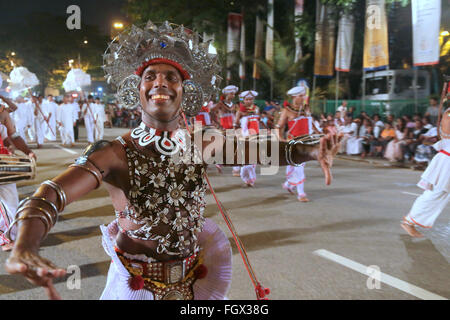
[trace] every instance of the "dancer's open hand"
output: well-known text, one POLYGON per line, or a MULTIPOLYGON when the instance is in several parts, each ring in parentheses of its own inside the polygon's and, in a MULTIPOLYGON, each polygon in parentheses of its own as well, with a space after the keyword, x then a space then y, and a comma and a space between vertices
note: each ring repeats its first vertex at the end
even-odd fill
POLYGON ((11 274, 19 274, 25 277, 30 282, 35 285, 44 287, 49 299, 54 300, 60 300, 61 298, 59 294, 56 290, 53 284, 53 279, 64 276, 67 272, 65 270, 57 267, 48 260, 42 257, 30 250, 23 250, 14 248, 5 264, 6 271, 11 274))

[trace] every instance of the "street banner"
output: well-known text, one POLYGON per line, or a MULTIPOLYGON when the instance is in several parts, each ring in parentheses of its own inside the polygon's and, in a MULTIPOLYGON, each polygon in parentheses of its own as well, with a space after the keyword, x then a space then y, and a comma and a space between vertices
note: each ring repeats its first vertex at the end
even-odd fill
POLYGON ((316 0, 316 22, 315 45, 314 75, 321 77, 332 77, 334 72, 335 36, 335 26, 334 13, 331 7, 324 5, 318 0, 316 0))
POLYGON ((413 36, 413 62, 414 66, 421 66, 438 64, 440 51, 439 40, 441 13, 441 0, 412 0, 412 14, 413 36))
POLYGON ((335 67, 335 71, 346 72, 350 71, 351 60, 354 40, 354 29, 355 25, 353 16, 345 14, 343 14, 339 21, 338 34, 336 54, 335 67))
POLYGON ((373 71, 385 69, 389 66, 388 35, 387 16, 386 18, 385 4, 385 0, 367 0, 366 3, 365 26, 364 46, 363 63, 363 67, 365 71, 373 71))
POLYGON ((240 45, 239 40, 242 18, 242 14, 232 13, 228 13, 228 20, 227 43, 227 80, 231 80, 231 72, 230 68, 236 63, 236 57, 239 52, 240 45))
MULTIPOLYGON (((295 54, 294 63, 297 63, 303 56, 301 45, 301 39, 296 34, 295 36, 295 54)), ((295 0, 295 5, 294 14, 295 20, 300 19, 300 18, 303 14, 304 4, 304 0, 295 0)))
POLYGON ((245 79, 245 57, 246 59, 245 52, 246 48, 245 47, 245 24, 242 16, 241 30, 240 39, 240 58, 239 71, 239 75, 240 79, 245 79))
POLYGON ((268 63, 273 62, 273 42, 274 34, 273 30, 274 26, 274 0, 268 0, 268 11, 267 20, 266 39, 265 58, 268 63))
MULTIPOLYGON (((256 16, 255 37, 254 58, 257 59, 261 59, 263 54, 263 24, 261 20, 258 16, 256 16)), ((259 67, 255 60, 253 67, 253 73, 252 77, 255 79, 259 79, 260 77, 260 72, 259 67)))

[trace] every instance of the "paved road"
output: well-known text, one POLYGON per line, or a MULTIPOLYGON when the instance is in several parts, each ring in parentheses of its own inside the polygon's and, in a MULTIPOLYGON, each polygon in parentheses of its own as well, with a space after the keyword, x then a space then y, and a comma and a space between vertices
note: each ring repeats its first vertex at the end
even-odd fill
MULTIPOLYGON (((415 184, 419 180, 420 172, 403 169, 385 168, 355 161, 337 160, 333 170, 335 181, 327 187, 320 169, 314 162, 306 165, 306 190, 312 202, 301 203, 280 188, 284 178, 284 169, 275 176, 258 176, 255 188, 244 188, 240 178, 231 176, 231 168, 226 168, 223 175, 218 175, 214 168, 209 169, 211 180, 219 197, 230 213, 261 283, 271 289, 270 299, 403 299, 450 298, 450 206, 444 210, 432 230, 426 230, 424 240, 412 240, 399 226, 400 219, 409 209, 420 190, 415 184), (375 266, 381 273, 381 284, 368 278, 366 266, 375 266)), ((98 299, 104 286, 110 261, 102 248, 99 225, 113 221, 113 210, 106 191, 100 188, 67 208, 60 220, 43 244, 41 254, 62 267, 77 265, 81 271, 81 288, 69 290, 65 278, 55 285, 64 299, 98 299)), ((38 150, 38 175, 36 181, 18 184, 21 197, 29 195, 41 181, 53 177, 71 163, 81 152, 86 143, 82 141, 74 148, 67 151, 54 144, 46 144, 45 149, 38 150)), ((0 268, 0 299, 45 299, 42 289, 34 287, 21 278, 9 275, 0 268)), ((253 289, 237 250, 233 249, 233 278, 229 299, 255 299, 253 289)), ((213 219, 231 237, 210 194, 207 198, 206 216, 213 219)), ((111 139, 125 131, 120 129, 106 129, 106 138, 111 139)), ((0 264, 7 260, 8 253, 0 253, 0 264)), ((81 130, 81 139, 85 133, 81 130)))

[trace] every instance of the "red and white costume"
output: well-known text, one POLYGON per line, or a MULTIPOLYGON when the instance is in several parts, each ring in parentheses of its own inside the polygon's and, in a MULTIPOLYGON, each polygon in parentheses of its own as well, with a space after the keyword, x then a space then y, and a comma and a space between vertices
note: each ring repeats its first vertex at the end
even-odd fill
POLYGON ((195 116, 195 121, 197 122, 201 122, 202 127, 211 125, 210 113, 210 109, 208 105, 202 107, 200 112, 195 116))
MULTIPOLYGON (((439 215, 443 211, 450 200, 450 135, 441 131, 442 139, 432 146, 439 152, 434 157, 421 177, 418 186, 426 191, 416 199, 408 215, 404 217, 404 222, 411 225, 426 228, 431 228, 439 215)), ((450 107, 444 113, 443 117, 450 117, 450 107)))
MULTIPOLYGON (((240 111, 243 115, 240 119, 240 124, 242 131, 242 136, 247 137, 251 135, 255 135, 259 134, 259 121, 260 119, 258 106, 253 105, 249 108, 242 107, 240 111)), ((256 180, 256 165, 254 164, 252 165, 246 165, 241 167, 240 174, 241 179, 248 185, 253 185, 256 180)), ((246 91, 241 94, 241 97, 245 99, 249 95, 256 97, 258 93, 254 91, 246 91)))

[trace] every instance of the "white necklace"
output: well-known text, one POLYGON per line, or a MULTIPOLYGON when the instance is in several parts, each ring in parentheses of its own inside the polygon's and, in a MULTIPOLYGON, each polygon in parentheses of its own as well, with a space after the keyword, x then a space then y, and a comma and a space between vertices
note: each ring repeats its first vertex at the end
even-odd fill
POLYGON ((143 147, 147 147, 150 143, 154 143, 156 148, 158 152, 164 155, 171 156, 177 153, 182 149, 185 150, 186 146, 185 139, 184 135, 178 131, 172 136, 172 132, 159 130, 152 128, 147 127, 142 121, 138 128, 133 129, 131 133, 131 137, 138 140, 138 144, 143 147))

